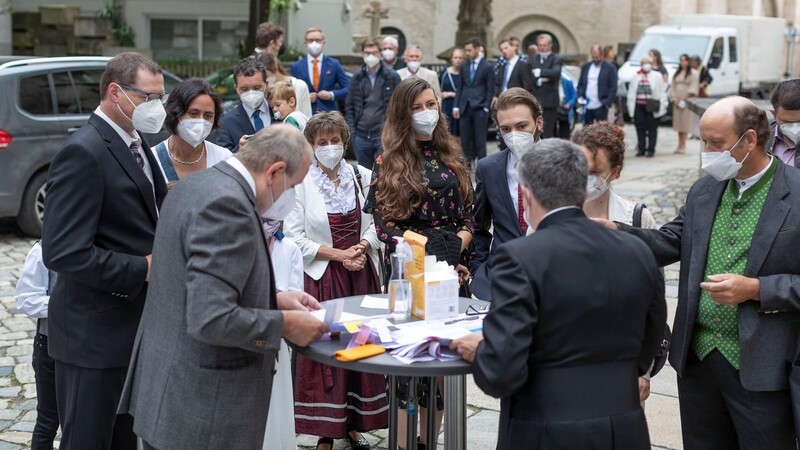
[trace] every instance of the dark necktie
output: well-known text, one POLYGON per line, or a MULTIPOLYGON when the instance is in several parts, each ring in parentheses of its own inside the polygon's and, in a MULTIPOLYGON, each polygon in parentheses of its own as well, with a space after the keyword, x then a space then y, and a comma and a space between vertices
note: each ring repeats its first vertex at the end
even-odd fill
POLYGON ((471 63, 470 76, 470 82, 474 81, 474 79, 477 67, 477 63, 478 62, 474 61, 471 63))
POLYGON ((255 131, 257 132, 264 128, 264 124, 261 118, 260 117, 260 110, 257 110, 253 112, 252 117, 255 131))
POLYGON ((525 235, 527 231, 527 224, 524 218, 524 207, 522 185, 518 183, 518 219, 523 235, 525 235))
POLYGON ((137 140, 133 140, 130 146, 130 149, 133 155, 136 160, 139 167, 143 170, 144 170, 144 160, 142 156, 138 151, 139 147, 139 141, 137 140))

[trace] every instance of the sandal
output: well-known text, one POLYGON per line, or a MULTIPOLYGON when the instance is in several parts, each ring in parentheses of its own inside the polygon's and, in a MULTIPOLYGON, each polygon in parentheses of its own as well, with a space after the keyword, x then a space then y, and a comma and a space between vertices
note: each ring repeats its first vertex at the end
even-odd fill
POLYGON ((349 431, 346 435, 346 438, 349 443, 352 450, 370 450, 371 447, 368 441, 362 435, 360 439, 356 440, 351 435, 349 431))
POLYGON ((334 440, 331 438, 319 438, 317 444, 315 448, 319 450, 320 445, 329 445, 329 446, 328 450, 332 450, 333 448, 334 440))

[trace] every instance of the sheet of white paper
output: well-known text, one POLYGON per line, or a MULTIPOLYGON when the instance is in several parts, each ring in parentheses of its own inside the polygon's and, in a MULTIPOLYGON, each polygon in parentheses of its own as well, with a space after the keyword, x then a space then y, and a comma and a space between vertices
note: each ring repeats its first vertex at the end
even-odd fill
POLYGON ((374 297, 375 296, 366 295, 363 299, 360 306, 363 308, 377 309, 388 310, 388 298, 374 297))
MULTIPOLYGON (((366 316, 345 312, 341 312, 338 317, 338 321, 332 322, 330 323, 342 323, 354 321, 363 320, 366 316)), ((328 310, 324 309, 319 309, 321 310, 312 311, 311 314, 318 319, 324 322, 328 314, 328 310)))

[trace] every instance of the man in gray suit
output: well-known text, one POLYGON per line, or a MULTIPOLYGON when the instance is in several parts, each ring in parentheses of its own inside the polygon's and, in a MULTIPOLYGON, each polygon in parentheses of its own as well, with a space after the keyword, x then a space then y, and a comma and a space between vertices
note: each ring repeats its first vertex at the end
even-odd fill
POLYGON ((327 327, 307 311, 320 308, 317 301, 304 293, 275 293, 273 272, 262 228, 262 217, 281 220, 294 204, 294 187, 306 176, 312 155, 311 147, 297 129, 282 124, 261 130, 229 160, 182 180, 170 193, 163 207, 155 240, 151 282, 137 335, 119 410, 134 415, 134 432, 143 439, 145 449, 261 449, 266 421, 276 355, 282 337, 303 347, 324 333, 327 327))
POLYGON ((800 172, 790 168, 764 149, 771 132, 767 116, 750 101, 740 97, 727 97, 710 106, 700 121, 700 135, 706 146, 703 156, 703 168, 709 175, 698 180, 691 188, 677 218, 657 230, 646 230, 605 221, 606 225, 634 234, 648 244, 662 266, 681 261, 678 305, 673 329, 670 362, 677 372, 684 448, 689 449, 795 449, 788 374, 800 337, 800 260, 797 256, 800 241, 800 172))

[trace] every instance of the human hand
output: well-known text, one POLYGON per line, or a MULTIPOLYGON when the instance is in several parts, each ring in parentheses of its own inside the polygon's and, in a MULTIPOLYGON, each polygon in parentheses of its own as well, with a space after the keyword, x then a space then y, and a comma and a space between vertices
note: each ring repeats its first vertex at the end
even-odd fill
POLYGON ((640 402, 644 402, 648 398, 650 394, 650 380, 644 377, 638 377, 638 383, 640 402))
POLYGON ((309 313, 304 311, 282 311, 284 320, 283 325, 282 336, 287 340, 302 347, 306 347, 312 342, 316 340, 328 331, 328 326, 324 323, 309 313))
POLYGON ((318 98, 324 100, 329 100, 333 99, 333 94, 329 91, 328 91, 322 90, 324 91, 319 91, 317 94, 318 98))
POLYGON ((709 275, 706 282, 701 282, 700 287, 706 291, 714 302, 724 305, 735 305, 750 300, 759 301, 760 293, 760 281, 756 278, 750 278, 735 274, 726 273, 722 274, 709 275))
POLYGON ((469 269, 463 265, 462 264, 458 264, 455 269, 459 276, 459 280, 460 284, 464 284, 468 282, 471 278, 471 275, 469 269))
POLYGON ((452 112, 453 118, 455 119, 459 119, 460 117, 460 110, 454 108, 452 112))
POLYGON ((338 257, 339 263, 349 259, 351 260, 357 257, 361 254, 360 250, 355 248, 357 246, 354 246, 347 249, 342 250, 338 250, 339 259, 338 257))
POLYGON ((313 92, 311 92, 310 95, 310 101, 311 103, 315 103, 317 100, 317 93, 313 92))
POLYGON ((469 362, 473 362, 474 360, 477 348, 480 343, 484 338, 482 332, 475 332, 459 338, 452 340, 449 346, 449 348, 456 351, 464 359, 469 362))
POLYGON ((552 80, 548 77, 543 77, 539 80, 543 83, 548 83, 552 80))
POLYGON ((302 291, 277 292, 277 302, 279 310, 297 310, 302 311, 319 310, 321 306, 317 299, 310 295, 302 291))
POLYGON ((618 224, 610 220, 602 218, 591 218, 591 220, 607 228, 614 230, 618 230, 620 229, 618 224))
POLYGON ((361 255, 356 258, 343 261, 343 264, 346 269, 352 271, 359 271, 364 269, 366 262, 366 255, 361 255))
POLYGON ((533 69, 533 73, 534 77, 540 77, 541 73, 541 69, 539 68, 535 68, 537 69, 533 69))
POLYGON ((148 282, 150 281, 151 270, 152 258, 152 254, 145 256, 145 258, 147 262, 147 271, 145 281, 148 282))

